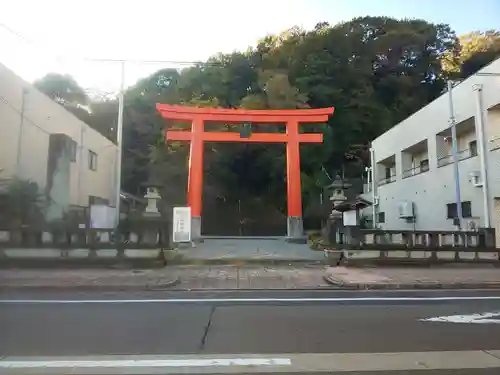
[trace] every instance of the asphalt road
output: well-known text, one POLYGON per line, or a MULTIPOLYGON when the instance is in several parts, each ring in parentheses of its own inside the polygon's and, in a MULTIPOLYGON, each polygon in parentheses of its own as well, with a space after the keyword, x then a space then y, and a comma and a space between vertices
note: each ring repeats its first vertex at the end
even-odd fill
MULTIPOLYGON (((320 291, 298 292, 275 291, 271 292, 212 292, 208 293, 172 292, 128 293, 17 293, 0 295, 0 356, 32 357, 49 356, 62 357, 75 356, 136 355, 244 355, 259 354, 264 355, 314 353, 398 353, 476 351, 500 350, 500 324, 449 323, 421 321, 432 317, 493 312, 500 312, 500 292, 487 291, 449 292, 348 292, 320 291)), ((488 374, 499 373, 486 368, 463 374, 488 374)), ((460 374, 456 368, 453 374, 460 374)))

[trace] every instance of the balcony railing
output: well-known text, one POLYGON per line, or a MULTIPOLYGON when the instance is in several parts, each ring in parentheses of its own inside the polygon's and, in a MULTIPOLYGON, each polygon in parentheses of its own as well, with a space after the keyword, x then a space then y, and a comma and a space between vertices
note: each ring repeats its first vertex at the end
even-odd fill
MULTIPOLYGON (((464 160, 478 155, 476 150, 469 149, 465 149, 467 150, 462 150, 457 153, 457 157, 458 161, 464 160)), ((439 157, 437 163, 439 168, 440 167, 453 163, 453 156, 454 155, 450 154, 442 157, 439 157)))
POLYGON ((396 181, 396 174, 380 179, 378 183, 379 186, 394 182, 396 181))
POLYGON ((429 169, 429 165, 419 165, 421 166, 417 166, 408 170, 403 171, 402 178, 406 178, 423 173, 428 171, 429 169))
POLYGON ((489 150, 492 151, 500 149, 500 136, 489 141, 489 150))

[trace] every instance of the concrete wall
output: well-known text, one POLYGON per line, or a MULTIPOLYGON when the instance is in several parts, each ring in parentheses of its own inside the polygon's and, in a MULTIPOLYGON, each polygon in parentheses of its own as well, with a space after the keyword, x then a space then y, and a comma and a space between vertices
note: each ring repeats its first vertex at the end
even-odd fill
MULTIPOLYGON (((454 230, 453 219, 447 219, 447 203, 455 203, 455 187, 453 169, 453 163, 438 167, 437 158, 444 152, 443 147, 450 147, 439 142, 443 138, 437 135, 449 129, 449 119, 448 96, 446 93, 379 137, 372 142, 376 162, 375 169, 379 168, 380 162, 395 154, 397 175, 395 182, 377 186, 376 193, 380 201, 377 211, 385 213, 385 223, 380 223, 379 228, 388 229, 454 230), (415 145, 427 139, 427 153, 429 160, 429 171, 405 178, 401 176, 403 156, 402 151, 415 145), (398 218, 398 203, 405 200, 413 202, 416 210, 416 222, 412 223, 398 218)), ((485 113, 486 138, 489 143, 487 154, 489 169, 490 191, 489 204, 491 208, 492 224, 497 220, 494 213, 494 197, 500 197, 500 131, 500 76, 473 76, 456 86, 453 91, 457 129, 461 126, 466 130, 458 137, 459 150, 467 150, 470 141, 476 139, 475 129, 469 127, 474 125, 476 112, 476 95, 472 85, 483 84, 483 102, 485 113)), ((464 157, 459 163, 461 195, 461 201, 471 201, 472 218, 465 219, 465 226, 472 220, 479 226, 483 226, 484 220, 482 188, 473 186, 469 173, 475 171, 480 171, 480 156, 464 157)), ((482 72, 500 73, 500 59, 483 68, 482 72)), ((366 193, 366 197, 371 199, 371 193, 366 193)), ((376 169, 375 176, 381 176, 376 169)))
POLYGON ((36 181, 44 190, 47 183, 47 166, 50 134, 64 133, 77 143, 77 150, 76 161, 71 163, 70 170, 70 204, 77 206, 88 206, 89 196, 94 196, 114 202, 114 182, 115 178, 114 167, 116 156, 116 146, 110 141, 52 100, 16 75, 6 67, 0 64, 0 171, 0 177, 8 177, 17 176, 23 179, 30 179, 36 181), (94 151, 98 156, 98 166, 96 171, 89 170, 88 159, 89 150, 94 151), (17 158, 20 153, 19 164, 17 158), (23 124, 21 134, 21 121, 23 124), (23 120, 21 114, 24 113, 23 120))

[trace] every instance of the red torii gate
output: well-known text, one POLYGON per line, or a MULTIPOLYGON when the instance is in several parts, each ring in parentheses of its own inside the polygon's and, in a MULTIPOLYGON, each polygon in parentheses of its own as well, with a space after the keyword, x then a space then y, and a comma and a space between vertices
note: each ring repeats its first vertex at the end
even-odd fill
POLYGON ((282 110, 255 110, 189 107, 164 104, 157 104, 157 109, 165 119, 185 121, 191 122, 191 131, 166 130, 165 135, 166 141, 190 141, 189 177, 188 182, 188 204, 191 208, 192 222, 192 238, 199 238, 201 234, 201 221, 204 142, 246 142, 269 143, 286 143, 287 167, 287 193, 288 215, 287 229, 289 238, 301 238, 303 234, 299 143, 321 143, 323 139, 323 134, 299 134, 299 123, 319 123, 327 121, 329 115, 333 114, 334 108, 282 110), (234 123, 247 123, 286 124, 286 133, 253 133, 246 137, 242 137, 238 132, 206 132, 203 125, 207 121, 211 122, 234 123))

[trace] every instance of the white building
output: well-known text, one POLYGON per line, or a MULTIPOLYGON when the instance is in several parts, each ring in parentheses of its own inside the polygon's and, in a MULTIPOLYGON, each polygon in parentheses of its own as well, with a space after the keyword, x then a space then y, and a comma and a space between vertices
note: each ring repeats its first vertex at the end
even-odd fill
MULTIPOLYGON (((372 148, 373 179, 365 191, 365 198, 375 202, 374 212, 364 212, 374 219, 376 226, 383 229, 456 230, 453 219, 457 213, 456 194, 450 122, 449 95, 445 93, 435 100, 373 141, 372 148)), ((459 180, 463 220, 461 226, 464 230, 487 226, 496 228, 497 238, 500 238, 500 58, 453 88, 452 93, 456 121, 459 180), (484 124, 484 142, 481 142, 480 126, 481 116, 484 124), (482 163, 482 153, 485 157, 482 163)))
POLYGON ((117 153, 116 145, 73 115, 58 104, 19 77, 6 67, 0 64, 0 178, 11 178, 16 176, 22 179, 35 181, 42 189, 47 190, 48 185, 60 184, 54 193, 56 198, 66 196, 58 203, 62 210, 85 207, 94 202, 115 205, 115 164, 117 153), (55 167, 65 171, 63 175, 51 175, 49 146, 54 134, 61 134, 59 138, 68 143, 67 163, 65 169, 61 168, 61 160, 55 160, 55 167))

